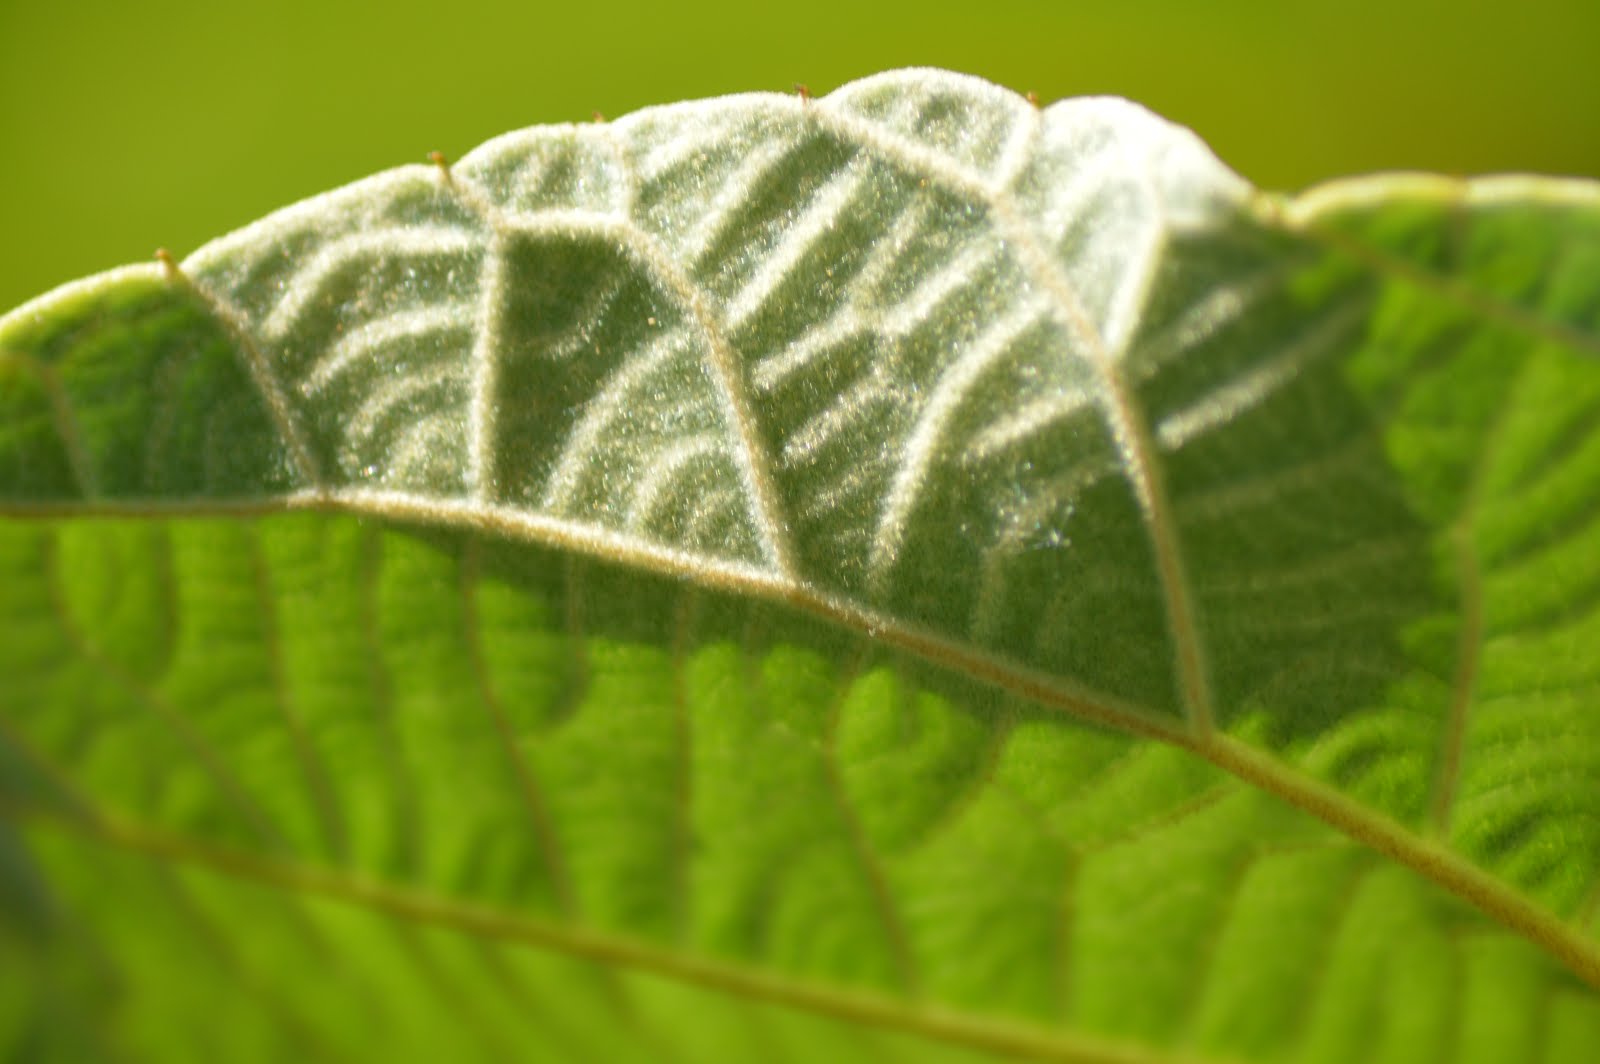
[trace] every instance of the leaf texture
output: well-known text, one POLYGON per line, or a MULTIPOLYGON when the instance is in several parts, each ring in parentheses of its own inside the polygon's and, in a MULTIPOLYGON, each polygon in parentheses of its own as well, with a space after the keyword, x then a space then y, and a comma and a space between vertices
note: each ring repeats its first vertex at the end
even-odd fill
POLYGON ((1122 100, 1031 103, 969 77, 911 70, 868 79, 817 100, 755 95, 647 110, 614 123, 510 133, 452 165, 402 167, 280 212, 171 266, 130 267, 61 289, 0 319, 0 747, 0 947, 0 1045, 24 1059, 437 1059, 1293 1061, 1579 1061, 1600 1041, 1600 719, 1593 710, 1600 579, 1600 190, 1582 181, 1377 177, 1283 199, 1252 190, 1187 133, 1122 100))

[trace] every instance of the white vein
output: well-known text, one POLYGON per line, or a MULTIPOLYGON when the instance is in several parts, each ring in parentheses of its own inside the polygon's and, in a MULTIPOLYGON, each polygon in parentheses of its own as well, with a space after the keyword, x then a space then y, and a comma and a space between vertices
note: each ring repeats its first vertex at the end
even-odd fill
MULTIPOLYGON (((637 168, 641 181, 654 183, 673 170, 700 160, 728 143, 738 141, 756 121, 779 112, 770 95, 725 98, 710 106, 715 101, 702 101, 673 105, 667 109, 681 115, 693 115, 698 110, 698 121, 676 127, 672 137, 658 141, 647 149, 637 168)), ((608 125, 619 134, 625 129, 631 134, 638 125, 646 125, 661 109, 645 109, 608 125)))
POLYGON ((747 204, 750 190, 778 166, 794 146, 786 139, 774 139, 749 152, 723 182, 704 211, 685 235, 676 241, 679 251, 688 263, 699 263, 721 236, 728 225, 736 219, 747 204))
POLYGON ((971 621, 973 635, 980 641, 994 640, 1008 614, 1006 607, 1006 569, 1021 552, 1037 549, 1054 550, 1067 549, 1070 544, 1068 525, 1077 499, 1084 491, 1117 472, 1115 464, 1106 455, 1090 459, 1042 484, 1030 485, 1027 500, 1003 513, 1001 531, 994 544, 983 552, 979 584, 971 621))
MULTIPOLYGON (((701 288, 678 266, 670 250, 658 239, 633 223, 604 212, 581 210, 547 210, 507 217, 481 205, 483 195, 462 179, 453 183, 482 214, 497 236, 485 268, 485 318, 492 325, 503 298, 490 298, 504 285, 498 263, 505 257, 498 244, 515 236, 538 239, 599 238, 621 251, 652 276, 688 313, 703 340, 727 425, 736 437, 735 455, 765 552, 780 570, 794 578, 797 574, 786 525, 781 517, 776 490, 766 467, 766 455, 759 443, 739 355, 727 342, 724 328, 701 288)), ((492 456, 485 445, 492 438, 493 386, 479 383, 471 416, 474 474, 480 475, 492 456)), ((474 380, 492 381, 498 340, 480 338, 474 357, 474 380)), ((484 334, 492 336, 496 330, 487 326, 484 334)))
POLYGON ((685 470, 707 458, 721 457, 725 450, 725 442, 712 436, 698 435, 675 443, 661 453, 651 467, 634 487, 625 526, 634 531, 643 529, 663 499, 670 496, 670 490, 685 470))
POLYGON ((611 306, 627 287, 628 275, 619 272, 607 283, 591 293, 573 317, 573 324, 560 334, 547 338, 539 353, 542 357, 554 361, 563 361, 579 353, 594 349, 594 335, 600 329, 611 306))
POLYGON ((876 296, 877 290, 906 249, 928 224, 934 205, 934 199, 925 193, 918 196, 898 213, 893 224, 884 235, 873 241, 872 251, 861 269, 849 286, 852 306, 859 305, 869 296, 876 296))
POLYGON ((436 226, 415 226, 407 228, 367 230, 341 237, 321 247, 309 262, 296 271, 286 292, 262 322, 261 331, 270 339, 281 339, 289 333, 305 312, 334 278, 355 266, 374 261, 388 262, 401 258, 466 254, 481 245, 481 236, 455 228, 436 226))
POLYGON ((1013 306, 1009 312, 992 323, 942 376, 909 436, 900 465, 880 515, 868 566, 874 580, 883 585, 903 543, 907 527, 922 488, 928 483, 930 468, 942 456, 947 426, 984 374, 1010 353, 1017 342, 1040 324, 1047 311, 1041 299, 1030 299, 1013 306))
POLYGON ((685 530, 684 541, 691 543, 705 542, 705 530, 713 521, 724 518, 730 511, 736 511, 742 501, 738 492, 730 488, 724 488, 707 493, 695 509, 685 530))
POLYGON ((826 322, 812 328, 778 354, 761 360, 752 371, 752 385, 761 391, 770 391, 807 366, 820 354, 859 337, 895 331, 894 323, 886 322, 882 312, 869 307, 885 277, 926 222, 932 208, 932 199, 923 195, 900 212, 890 230, 875 241, 863 267, 848 285, 846 299, 826 322))
POLYGON ((808 254, 816 242, 835 229, 839 218, 855 198, 870 169, 858 164, 843 166, 812 199, 811 203, 788 228, 780 244, 763 257, 755 275, 728 303, 724 311, 724 321, 729 329, 737 329, 759 311, 808 254))
POLYGON ((870 371, 838 395, 835 401, 803 422, 785 440, 780 451, 780 459, 783 466, 791 468, 801 464, 820 447, 852 424, 865 418, 877 407, 886 404, 898 406, 900 401, 885 375, 870 371))
POLYGON ((326 487, 328 479, 307 441, 306 433, 295 410, 288 401, 288 394, 275 369, 253 338, 244 315, 230 299, 186 273, 181 282, 205 302, 216 318, 225 325, 244 357, 246 370, 260 391, 282 436, 291 461, 305 482, 320 489, 326 487))
POLYGON ((991 205, 1004 198, 1004 193, 980 174, 956 162, 948 156, 917 143, 872 121, 856 117, 822 100, 809 108, 805 115, 839 139, 906 170, 932 178, 950 190, 980 204, 991 205))
POLYGON ((970 460, 979 462, 988 460, 1011 448, 1036 437, 1055 425, 1068 420, 1095 406, 1097 397, 1090 388, 1064 386, 1060 392, 1034 399, 1022 405, 1009 415, 993 422, 973 436, 966 453, 970 460))
POLYGON ((447 302, 432 306, 396 313, 370 321, 343 335, 328 350, 325 356, 312 366, 300 385, 302 393, 310 396, 322 390, 337 377, 365 358, 401 341, 416 340, 433 334, 473 329, 473 307, 459 302, 447 302))
POLYGON ((630 218, 634 216, 637 204, 639 179, 634 169, 614 127, 603 123, 599 128, 599 136, 617 171, 620 200, 613 204, 613 210, 620 218, 630 218))
POLYGON ((419 396, 448 384, 455 384, 458 390, 465 392, 466 374, 463 365, 449 360, 442 361, 422 369, 414 369, 405 374, 388 377, 368 394, 358 406, 348 424, 348 434, 353 437, 369 438, 375 433, 390 410, 399 405, 410 403, 419 396))
POLYGON ((1103 151, 1082 161, 1067 175, 1049 185, 1047 198, 1034 206, 1035 223, 1043 240, 1058 247, 1068 230, 1093 210, 1095 197, 1099 196, 1118 175, 1116 169, 1117 153, 1103 151))
POLYGON ((962 250, 934 271, 923 277, 907 296, 884 313, 881 330, 888 335, 904 334, 926 324, 940 305, 957 293, 970 287, 982 269, 1001 258, 1002 247, 998 242, 985 236, 977 236, 970 240, 962 250))
POLYGON ((1172 362, 1229 327, 1282 283, 1290 271, 1284 264, 1276 263, 1253 276, 1215 287, 1184 307, 1178 315, 1158 332, 1146 336, 1139 346, 1139 357, 1132 369, 1137 379, 1146 380, 1172 362))
MULTIPOLYGON (((818 490, 801 508, 801 515, 811 519, 820 519, 836 509, 852 502, 864 493, 877 489, 884 465, 882 461, 861 460, 846 464, 844 473, 825 487, 818 490)), ((862 526, 859 535, 865 541, 869 530, 862 526)))
POLYGON ((622 367, 609 378, 605 386, 585 404, 583 413, 567 438, 562 454, 546 486, 541 507, 555 511, 565 511, 581 487, 585 475, 592 467, 595 454, 612 423, 631 414, 629 401, 648 378, 674 359, 694 349, 690 337, 680 330, 664 333, 623 363, 622 367))
POLYGON ((440 447, 441 441, 447 442, 459 438, 454 419, 448 412, 419 419, 404 430, 387 448, 388 468, 383 471, 383 481, 395 480, 397 474, 415 469, 428 471, 447 461, 454 461, 457 456, 440 447))
POLYGON ((914 129, 920 122, 931 100, 927 96, 915 93, 895 94, 887 98, 880 95, 861 101, 847 89, 829 96, 826 101, 826 106, 849 110, 863 120, 901 131, 914 129))
POLYGON ((1151 220, 1143 229, 1139 252, 1124 275, 1123 281, 1116 289, 1100 331, 1107 359, 1120 362, 1125 355, 1136 329, 1141 312, 1148 303, 1148 295, 1166 244, 1166 228, 1157 220, 1151 220))
POLYGON ((1337 341, 1345 336, 1363 310, 1360 304, 1350 303, 1322 319, 1295 342, 1187 406, 1161 420, 1156 429, 1156 439, 1163 449, 1176 450, 1194 438, 1216 427, 1231 422, 1301 376, 1318 359, 1338 349, 1337 341))
POLYGON ((998 190, 1010 190, 1033 158, 1043 127, 1043 112, 1030 105, 1025 112, 1014 116, 994 167, 994 184, 998 190))
POLYGON ((779 387, 796 373, 810 366, 821 355, 855 339, 879 334, 871 320, 847 305, 824 323, 807 331, 800 339, 785 346, 781 353, 763 360, 755 365, 751 374, 752 385, 758 392, 769 392, 779 387))
POLYGON ((476 336, 469 358, 471 389, 468 412, 466 485, 469 492, 480 499, 489 499, 497 489, 493 475, 496 444, 496 412, 499 387, 499 360, 501 327, 506 299, 505 263, 507 252, 504 224, 494 212, 484 216, 492 232, 480 278, 481 289, 477 311, 476 336))
POLYGON ((1151 209, 1143 227, 1137 251, 1128 258, 1119 283, 1111 298, 1099 331, 1105 359, 1114 362, 1121 361, 1132 339, 1141 312, 1148 303, 1149 294, 1166 247, 1168 228, 1164 221, 1165 211, 1159 191, 1151 177, 1149 161, 1145 156, 1134 154, 1134 147, 1127 138, 1117 137, 1115 142, 1123 161, 1122 172, 1132 174, 1151 209))

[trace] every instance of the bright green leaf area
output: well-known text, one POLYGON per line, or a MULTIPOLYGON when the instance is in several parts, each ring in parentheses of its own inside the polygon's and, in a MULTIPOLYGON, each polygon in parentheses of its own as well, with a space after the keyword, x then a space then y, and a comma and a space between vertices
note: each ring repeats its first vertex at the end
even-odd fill
POLYGON ((1538 179, 1366 178, 1288 200, 1255 192, 1186 132, 1118 100, 1069 101, 1043 110, 978 80, 915 70, 861 81, 819 100, 757 95, 653 109, 614 123, 511 133, 450 166, 400 168, 284 211, 170 266, 129 267, 58 290, 0 321, 0 1057, 22 1060, 553 1060, 1589 1061, 1600 1038, 1600 430, 1600 187, 1538 179))

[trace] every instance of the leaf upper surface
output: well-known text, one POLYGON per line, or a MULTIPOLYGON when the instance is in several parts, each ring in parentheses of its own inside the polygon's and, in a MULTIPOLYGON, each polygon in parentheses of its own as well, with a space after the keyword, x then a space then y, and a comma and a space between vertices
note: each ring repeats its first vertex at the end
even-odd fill
POLYGON ((1283 201, 1254 192, 1187 133, 1122 100, 1073 100, 1043 108, 969 77, 913 70, 860 81, 819 100, 756 95, 652 109, 609 124, 531 129, 491 141, 454 165, 402 167, 275 214, 168 269, 132 267, 63 289, 0 320, 0 672, 0 812, 4 934, 27 945, 26 987, 0 979, 0 1042, 48 1056, 237 1057, 250 1043, 335 1058, 376 1052, 354 1029, 383 1028, 387 1053, 583 1059, 1004 1054, 1079 1060, 1577 1060, 1600 1033, 1600 722, 1592 710, 1600 490, 1600 193, 1585 183, 1374 178, 1283 201), (292 976, 326 963, 379 986, 309 996, 292 976), (220 1019, 191 1038, 160 1033, 199 1000, 220 1019))

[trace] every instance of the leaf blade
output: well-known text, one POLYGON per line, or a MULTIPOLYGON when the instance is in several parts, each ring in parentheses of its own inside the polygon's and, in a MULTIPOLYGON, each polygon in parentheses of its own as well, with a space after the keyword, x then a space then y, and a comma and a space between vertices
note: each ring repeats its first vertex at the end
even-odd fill
MULTIPOLYGON (((1462 218, 1400 185, 1277 208, 1253 196, 1189 137, 1117 102, 1066 104, 1044 113, 972 81, 922 72, 869 80, 819 102, 753 97, 646 112, 603 129, 534 131, 491 142, 449 172, 408 167, 292 209, 192 256, 178 286, 139 270, 6 317, 0 345, 35 386, 9 440, 14 470, 45 469, 61 496, 12 478, 6 616, 48 653, 16 661, 36 682, 4 705, 8 721, 73 693, 108 721, 131 696, 191 772, 166 783, 121 763, 93 768, 68 727, 44 744, 124 805, 255 858, 249 832, 288 822, 287 852, 326 853, 375 877, 607 934, 783 983, 782 999, 930 1031, 919 999, 955 1013, 933 1027, 958 1043, 1091 1060, 1183 1051, 1334 1059, 1450 1046, 1465 1022, 1438 988, 1451 971, 1482 995, 1494 980, 1448 946, 1456 927, 1515 952, 1540 986, 1561 987, 1556 968, 1507 927, 1593 981, 1600 953, 1581 921, 1595 872, 1569 839, 1592 810, 1587 734, 1573 689, 1484 712, 1527 657, 1494 642, 1531 593, 1577 614, 1550 649, 1574 684, 1585 608, 1551 581, 1551 566, 1581 554, 1593 274, 1584 255, 1594 205, 1580 192, 1545 207, 1489 191, 1462 218), (64 444, 50 377, 62 359, 28 330, 119 289, 200 305, 223 335, 252 337, 232 384, 277 431, 269 464, 211 480, 243 489, 217 502, 135 478, 69 478, 114 447, 64 444), (47 560, 80 535, 95 545, 124 535, 93 514, 153 520, 192 551, 175 561, 200 597, 178 611, 195 647, 246 647, 242 703, 201 667, 128 650, 157 686, 118 670, 131 621, 94 615, 109 578, 47 560), (1342 924, 1274 981, 1250 957, 1272 902, 1342 924), (1531 483, 1571 514, 1555 562, 1502 500, 1531 483), (1547 291, 1528 294, 1527 216, 1568 237, 1547 291), (1301 848, 1356 871, 1287 901, 1259 884, 1292 881, 1301 848), (1503 395, 1567 396, 1557 433, 1503 395), (1373 935, 1416 942, 1415 968, 1385 968, 1373 935), (362 715, 357 787, 316 766, 331 748, 345 768, 362 715), (1534 724, 1506 772, 1482 754, 1534 724), (992 1016, 1020 1017, 1039 1034, 985 1035, 992 1016), (228 588, 251 588, 257 607, 226 607, 228 588), (1109 749, 1087 720, 1125 732, 1109 749), (1559 769, 1542 790, 1516 774, 1559 769), (928 756, 940 781, 915 793, 928 756)), ((1579 993, 1554 1020, 1586 1024, 1594 1003, 1579 993)))

